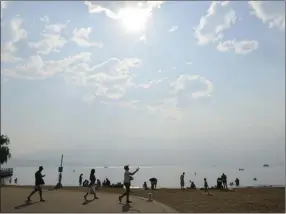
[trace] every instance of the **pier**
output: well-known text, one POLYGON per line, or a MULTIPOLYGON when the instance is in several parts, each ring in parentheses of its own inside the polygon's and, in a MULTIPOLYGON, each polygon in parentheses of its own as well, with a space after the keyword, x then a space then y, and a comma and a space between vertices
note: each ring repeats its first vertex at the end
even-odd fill
POLYGON ((0 171, 0 178, 12 177, 13 175, 13 168, 1 168, 0 171))

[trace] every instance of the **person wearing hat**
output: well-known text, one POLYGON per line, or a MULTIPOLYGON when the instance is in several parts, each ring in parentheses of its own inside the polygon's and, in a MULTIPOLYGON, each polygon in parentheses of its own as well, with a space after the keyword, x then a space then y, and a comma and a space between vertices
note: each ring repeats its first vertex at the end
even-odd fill
POLYGON ((125 169, 124 176, 124 181, 125 191, 126 189, 125 193, 120 196, 119 195, 119 200, 121 203, 122 198, 126 196, 126 202, 127 204, 129 203, 133 203, 129 200, 130 188, 131 184, 131 180, 133 180, 132 174, 133 175, 139 171, 139 166, 133 173, 129 172, 129 165, 125 165, 127 166, 124 166, 124 171, 125 169))
POLYGON ((45 183, 43 177, 46 175, 42 175, 43 168, 41 165, 38 170, 35 174, 35 185, 34 189, 27 198, 27 202, 31 202, 31 196, 37 192, 39 192, 40 200, 42 202, 44 202, 45 201, 42 196, 42 185, 46 184, 45 183))

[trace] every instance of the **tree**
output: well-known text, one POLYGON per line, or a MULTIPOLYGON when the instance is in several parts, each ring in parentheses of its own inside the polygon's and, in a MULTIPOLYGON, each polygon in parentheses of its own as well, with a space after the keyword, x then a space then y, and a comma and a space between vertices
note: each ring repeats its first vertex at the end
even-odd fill
POLYGON ((10 149, 9 149, 8 145, 10 144, 10 140, 7 135, 1 135, 0 150, 0 165, 1 165, 7 162, 11 157, 10 149))

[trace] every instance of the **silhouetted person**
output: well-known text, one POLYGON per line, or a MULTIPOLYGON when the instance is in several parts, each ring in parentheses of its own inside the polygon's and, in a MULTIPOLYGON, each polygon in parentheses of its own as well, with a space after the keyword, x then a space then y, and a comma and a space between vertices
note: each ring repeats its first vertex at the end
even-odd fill
POLYGON ((15 185, 16 183, 17 185, 18 180, 16 177, 14 180, 15 185))
POLYGON ((9 179, 9 184, 13 183, 12 182, 12 178, 9 179))
POLYGON ((195 182, 191 182, 191 184, 190 188, 192 189, 196 189, 196 187, 194 183, 195 182))
POLYGON ((217 178, 217 188, 219 189, 223 188, 222 184, 222 180, 219 176, 219 178, 217 178))
POLYGON ((101 186, 101 182, 98 178, 97 180, 97 186, 100 187, 101 186))
POLYGON ((184 190, 185 183, 184 180, 185 173, 184 171, 180 177, 180 182, 181 190, 184 190))
POLYGON ((83 187, 88 187, 88 183, 89 183, 87 179, 85 179, 85 181, 83 183, 83 187))
POLYGON ((46 184, 45 183, 43 177, 46 175, 42 175, 43 168, 41 165, 38 170, 35 174, 35 185, 34 189, 27 198, 27 202, 31 202, 31 196, 37 192, 39 192, 40 200, 42 202, 44 202, 45 201, 42 196, 42 185, 46 184))
POLYGON ((110 187, 111 183, 109 179, 107 177, 106 179, 106 186, 110 187))
POLYGON ((82 186, 83 174, 80 174, 79 179, 79 186, 82 186))
POLYGON ((149 179, 149 180, 151 184, 151 188, 152 190, 156 189, 158 180, 155 178, 153 177, 149 179))
POLYGON ((95 174, 95 169, 91 169, 90 176, 89 189, 85 195, 84 194, 84 199, 87 200, 87 196, 88 194, 92 194, 94 195, 94 199, 98 199, 97 195, 96 197, 95 186, 96 179, 95 174))
POLYGON ((204 178, 204 193, 208 193, 209 194, 208 188, 209 188, 207 181, 207 180, 208 179, 204 178))
POLYGON ((238 187, 240 182, 238 178, 236 178, 235 181, 236 186, 238 187))
POLYGON ((139 166, 133 173, 129 172, 129 165, 125 165, 127 166, 124 166, 124 171, 125 169, 124 175, 124 179, 125 193, 120 196, 119 195, 119 200, 121 203, 122 198, 126 196, 126 201, 127 205, 129 203, 133 203, 129 200, 130 188, 131 184, 131 180, 133 180, 132 174, 133 175, 139 171, 139 166))
POLYGON ((227 189, 227 176, 223 173, 221 177, 223 185, 223 188, 227 189))
POLYGON ((146 180, 143 184, 143 188, 144 190, 148 190, 149 189, 147 185, 147 184, 146 180))

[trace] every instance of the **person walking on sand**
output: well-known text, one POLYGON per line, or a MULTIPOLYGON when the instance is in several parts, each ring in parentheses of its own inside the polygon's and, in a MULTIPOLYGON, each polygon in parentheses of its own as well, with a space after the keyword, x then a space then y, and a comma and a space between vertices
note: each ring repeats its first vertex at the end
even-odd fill
POLYGON ((209 196, 209 191, 208 190, 209 186, 208 185, 207 180, 208 179, 204 178, 204 193, 207 193, 209 196))
POLYGON ((139 171, 139 166, 133 173, 129 172, 129 165, 125 165, 127 166, 124 166, 124 171, 125 169, 124 175, 124 179, 125 193, 120 196, 119 197, 119 201, 121 204, 122 198, 126 196, 126 204, 133 203, 129 200, 130 188, 131 184, 131 180, 133 180, 133 177, 131 177, 139 171))
POLYGON ((180 182, 181 190, 182 190, 186 189, 184 188, 185 184, 184 179, 185 173, 184 171, 180 177, 180 182))
POLYGON ((17 184, 18 180, 16 177, 14 180, 14 184, 17 184))
POLYGON ((42 185, 46 184, 45 183, 43 177, 46 175, 42 175, 43 168, 41 165, 38 170, 35 174, 35 185, 34 189, 27 198, 27 202, 31 202, 31 196, 35 194, 37 192, 39 192, 40 200, 42 202, 44 202, 45 201, 42 196, 42 185))
POLYGON ((79 186, 82 186, 82 182, 83 178, 82 179, 83 175, 84 174, 80 174, 79 179, 79 186))
POLYGON ((89 188, 85 195, 84 194, 84 198, 87 202, 87 196, 88 194, 92 194, 94 195, 94 199, 98 199, 97 195, 96 197, 95 186, 96 179, 95 174, 95 169, 91 169, 90 176, 90 181, 88 186, 89 188))

